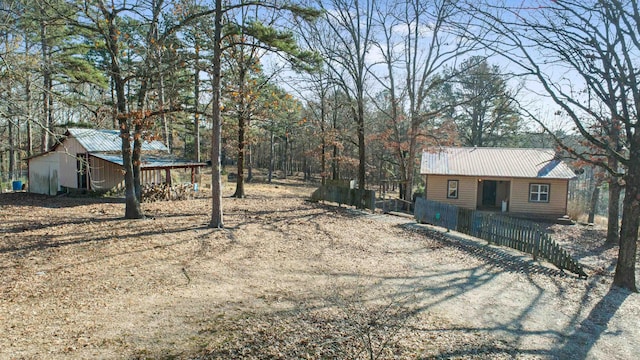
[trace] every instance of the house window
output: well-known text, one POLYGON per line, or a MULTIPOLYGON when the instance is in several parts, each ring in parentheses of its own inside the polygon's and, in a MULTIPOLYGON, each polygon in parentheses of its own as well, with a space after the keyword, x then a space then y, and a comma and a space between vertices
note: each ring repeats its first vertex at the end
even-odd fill
POLYGON ((530 184, 529 201, 532 202, 549 202, 549 196, 550 184, 530 184))
POLYGON ((458 197, 458 180, 448 180, 448 185, 447 198, 452 199, 457 199, 458 197))

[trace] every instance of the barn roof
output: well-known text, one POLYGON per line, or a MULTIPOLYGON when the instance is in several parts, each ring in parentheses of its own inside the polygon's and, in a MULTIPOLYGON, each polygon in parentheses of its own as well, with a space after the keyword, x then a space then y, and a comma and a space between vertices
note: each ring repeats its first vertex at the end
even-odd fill
MULTIPOLYGON (((148 155, 143 153, 141 157, 141 169, 155 169, 178 168, 183 168, 202 167, 206 166, 206 163, 192 161, 181 159, 168 155, 160 155, 156 154, 152 155, 148 155)), ((123 159, 120 154, 94 153, 90 155, 121 166, 123 165, 123 159)))
MULTIPOLYGON (((89 153, 100 152, 108 152, 121 151, 121 146, 122 144, 119 130, 96 129, 76 128, 69 128, 66 135, 75 138, 89 153)), ((142 144, 142 151, 156 151, 169 152, 168 148, 161 142, 156 140, 151 141, 144 141, 142 144)))
POLYGON ((421 174, 497 177, 525 178, 570 179, 576 176, 573 170, 569 168, 566 164, 557 158, 553 149, 526 148, 493 148, 471 147, 446 147, 423 152, 421 164, 421 174))

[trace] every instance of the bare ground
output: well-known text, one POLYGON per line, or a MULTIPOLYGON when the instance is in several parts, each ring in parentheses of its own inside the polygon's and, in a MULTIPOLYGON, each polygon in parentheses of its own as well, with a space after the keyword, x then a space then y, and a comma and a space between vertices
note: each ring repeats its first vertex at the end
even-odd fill
POLYGON ((172 358, 187 359, 268 358, 357 358, 402 359, 425 358, 494 359, 633 359, 640 355, 640 296, 610 288, 616 247, 603 247, 604 231, 580 226, 550 227, 550 231, 585 264, 591 277, 584 281, 517 252, 490 246, 466 237, 451 237, 405 219, 304 201, 313 189, 297 182, 283 181, 275 185, 247 184, 247 199, 224 198, 225 230, 207 229, 210 199, 145 204, 146 220, 123 220, 124 206, 119 200, 37 196, 23 193, 0 194, 0 359, 172 358))

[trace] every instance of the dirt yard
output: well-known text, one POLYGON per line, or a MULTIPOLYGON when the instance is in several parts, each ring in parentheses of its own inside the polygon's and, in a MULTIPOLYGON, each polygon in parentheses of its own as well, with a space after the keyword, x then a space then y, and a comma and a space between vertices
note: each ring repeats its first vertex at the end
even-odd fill
POLYGON ((0 193, 0 359, 176 359, 290 358, 385 359, 440 358, 475 359, 633 359, 640 355, 640 295, 610 289, 616 248, 602 247, 603 231, 579 226, 551 227, 551 231, 585 264, 590 277, 584 281, 510 250, 493 247, 472 239, 452 237, 413 223, 410 219, 362 212, 304 200, 314 190, 298 182, 282 181, 276 184, 247 184, 248 199, 224 198, 225 230, 208 229, 210 198, 145 204, 146 220, 123 220, 124 206, 119 200, 60 197, 52 198, 21 193, 0 193))

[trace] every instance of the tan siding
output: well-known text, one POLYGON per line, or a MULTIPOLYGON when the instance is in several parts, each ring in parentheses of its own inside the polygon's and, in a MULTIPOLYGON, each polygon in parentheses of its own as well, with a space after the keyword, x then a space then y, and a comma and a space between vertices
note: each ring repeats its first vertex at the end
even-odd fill
POLYGON ((60 155, 60 185, 70 188, 78 188, 77 154, 84 154, 86 152, 82 145, 74 138, 69 137, 64 140, 62 144, 56 148, 56 152, 60 155))
POLYGON ((85 153, 86 151, 82 145, 73 137, 67 137, 60 146, 57 147, 56 151, 66 153, 74 157, 79 153, 85 153))
POLYGON ((123 168, 119 165, 111 163, 99 158, 91 157, 90 159, 91 171, 90 178, 92 190, 109 190, 123 181, 124 177, 121 170, 123 168))
MULTIPOLYGON (((92 190, 108 190, 120 184, 124 179, 121 166, 92 156, 90 161, 91 165, 91 186, 92 190)), ((160 184, 165 182, 163 170, 153 169, 141 170, 141 183, 144 184, 152 184, 150 183, 160 184)))
POLYGON ((509 208, 509 212, 515 213, 539 215, 553 217, 566 215, 567 180, 523 179, 513 179, 511 182, 511 192, 509 208), (541 203, 529 202, 529 186, 531 183, 550 184, 550 201, 547 203, 541 203))
POLYGON ((64 153, 59 153, 60 159, 60 172, 59 176, 60 180, 60 185, 70 188, 78 188, 78 182, 77 161, 76 156, 64 153))
MULTIPOLYGON (((515 214, 529 214, 544 217, 558 217, 566 214, 566 205, 568 181, 561 179, 527 179, 483 178, 483 180, 509 181, 510 187, 508 191, 506 187, 504 194, 501 190, 496 199, 498 204, 508 195, 509 206, 508 211, 515 214), (529 187, 530 183, 550 184, 550 201, 546 203, 539 203, 529 202, 529 187)), ((471 177, 428 175, 426 195, 427 199, 446 203, 474 210, 482 198, 477 178, 471 177), (448 180, 459 180, 459 199, 450 199, 446 198, 448 180)))
POLYGON ((472 209, 476 209, 477 183, 476 178, 472 177, 448 176, 428 175, 427 180, 427 188, 426 195, 427 199, 435 201, 447 203, 465 208, 472 209), (458 180, 459 193, 457 199, 451 199, 447 198, 447 192, 448 180, 458 180))

